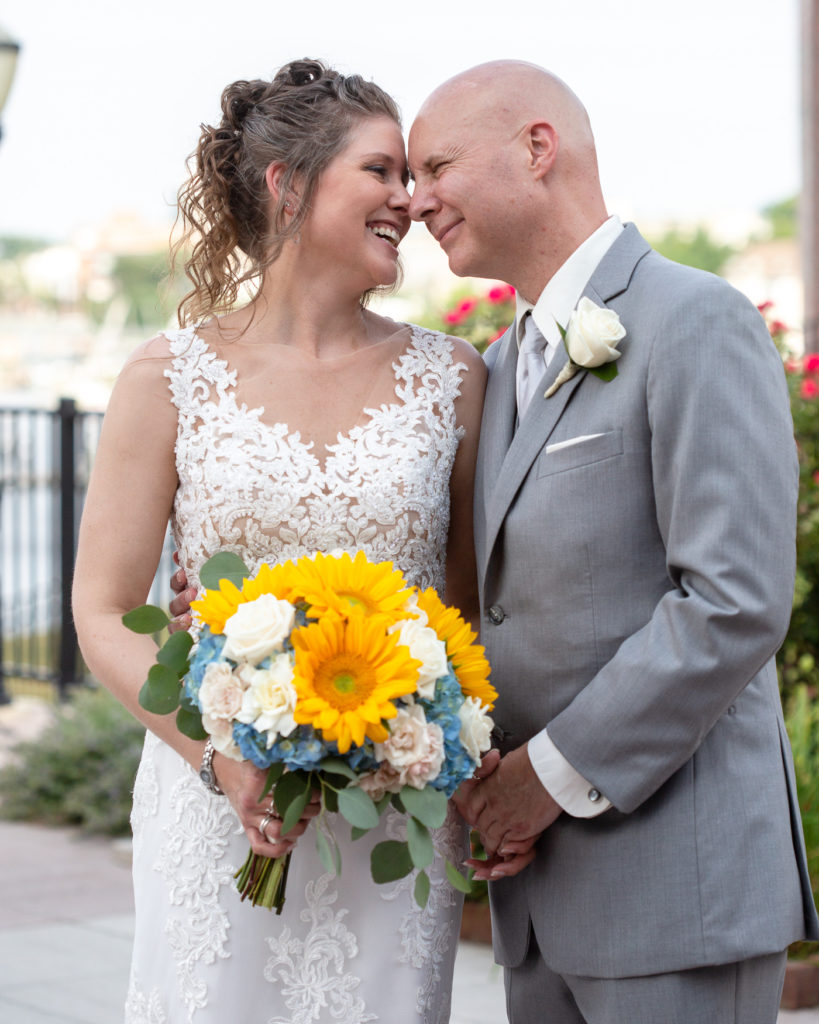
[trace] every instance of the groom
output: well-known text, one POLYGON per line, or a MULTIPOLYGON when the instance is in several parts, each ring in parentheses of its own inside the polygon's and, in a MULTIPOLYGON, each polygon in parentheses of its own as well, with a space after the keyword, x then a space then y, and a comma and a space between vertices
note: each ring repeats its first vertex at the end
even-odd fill
POLYGON ((563 83, 534 65, 495 61, 447 81, 426 101, 409 135, 409 163, 416 182, 410 211, 439 241, 455 274, 507 280, 518 290, 516 323, 487 353, 490 372, 477 471, 475 520, 483 638, 500 695, 495 716, 503 735, 500 766, 461 798, 462 813, 482 832, 488 852, 496 957, 506 968, 508 1010, 512 1024, 774 1024, 788 943, 819 934, 809 884, 773 657, 787 630, 793 587, 797 466, 782 365, 760 317, 748 301, 716 277, 665 261, 637 233, 605 212, 587 112, 563 83), (584 295, 595 305, 585 307, 577 360, 590 348, 612 380, 582 369, 552 389, 568 357, 560 335, 584 295))

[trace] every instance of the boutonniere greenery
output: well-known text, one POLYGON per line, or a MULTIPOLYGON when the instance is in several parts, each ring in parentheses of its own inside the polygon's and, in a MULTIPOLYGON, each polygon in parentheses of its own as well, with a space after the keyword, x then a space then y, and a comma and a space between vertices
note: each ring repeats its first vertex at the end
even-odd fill
POLYGON ((557 325, 568 354, 568 360, 553 383, 544 394, 545 399, 551 397, 564 383, 572 378, 579 370, 584 369, 606 382, 617 376, 616 361, 621 355, 616 346, 626 334, 617 313, 609 309, 600 307, 584 296, 571 315, 566 327, 557 325))

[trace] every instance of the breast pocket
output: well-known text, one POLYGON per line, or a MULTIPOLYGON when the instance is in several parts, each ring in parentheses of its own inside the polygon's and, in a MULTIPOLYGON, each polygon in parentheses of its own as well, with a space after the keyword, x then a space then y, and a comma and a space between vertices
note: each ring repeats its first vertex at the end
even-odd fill
POLYGON ((575 442, 571 439, 567 439, 547 445, 537 461, 536 474, 538 478, 568 471, 622 455, 623 451, 623 443, 622 428, 618 428, 613 431, 581 437, 575 442))

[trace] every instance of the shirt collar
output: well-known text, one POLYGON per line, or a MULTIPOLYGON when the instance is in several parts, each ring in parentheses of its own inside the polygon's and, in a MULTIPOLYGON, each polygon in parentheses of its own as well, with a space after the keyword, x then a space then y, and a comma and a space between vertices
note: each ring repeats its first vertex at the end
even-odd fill
POLYGON ((565 327, 589 280, 606 253, 624 228, 618 216, 612 215, 579 246, 558 269, 546 285, 534 304, 516 292, 516 338, 519 349, 523 336, 523 317, 530 311, 539 330, 552 346, 559 343, 559 335, 555 327, 556 322, 565 327))

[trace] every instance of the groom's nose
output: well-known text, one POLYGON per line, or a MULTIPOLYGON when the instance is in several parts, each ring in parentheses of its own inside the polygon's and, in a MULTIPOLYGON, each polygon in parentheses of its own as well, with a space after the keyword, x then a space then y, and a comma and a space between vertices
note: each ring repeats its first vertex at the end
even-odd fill
POLYGON ((415 180, 409 206, 409 214, 413 221, 424 221, 438 209, 439 205, 432 190, 421 181, 415 180))

